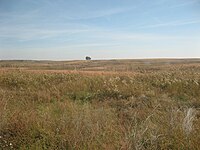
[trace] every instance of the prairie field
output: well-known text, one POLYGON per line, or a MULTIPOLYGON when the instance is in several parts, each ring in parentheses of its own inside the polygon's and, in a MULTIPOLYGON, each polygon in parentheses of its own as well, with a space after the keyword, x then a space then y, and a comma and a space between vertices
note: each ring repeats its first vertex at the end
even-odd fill
POLYGON ((0 149, 27 149, 38 150, 42 149, 97 150, 144 150, 167 149, 196 150, 200 149, 199 140, 200 142, 200 59, 141 59, 136 60, 103 60, 81 61, 0 61, 0 149))

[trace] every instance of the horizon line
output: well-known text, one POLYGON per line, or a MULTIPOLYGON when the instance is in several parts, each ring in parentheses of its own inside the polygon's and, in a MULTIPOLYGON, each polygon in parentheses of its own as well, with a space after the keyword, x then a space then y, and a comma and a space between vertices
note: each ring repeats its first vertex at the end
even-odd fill
MULTIPOLYGON (((98 58, 90 60, 89 61, 93 61, 98 60, 96 61, 101 60, 99 61, 104 60, 157 60, 161 59, 164 60, 168 59, 168 60, 172 59, 173 60, 188 59, 188 60, 191 59, 189 60, 194 59, 200 59, 200 57, 140 57, 138 58, 103 58, 105 59, 101 58, 98 58)), ((62 61, 82 61, 86 59, 58 59, 60 60, 56 59, 0 59, 0 61, 50 61, 54 62, 53 61, 57 62, 62 61)), ((85 60, 87 61, 89 60, 85 60)))

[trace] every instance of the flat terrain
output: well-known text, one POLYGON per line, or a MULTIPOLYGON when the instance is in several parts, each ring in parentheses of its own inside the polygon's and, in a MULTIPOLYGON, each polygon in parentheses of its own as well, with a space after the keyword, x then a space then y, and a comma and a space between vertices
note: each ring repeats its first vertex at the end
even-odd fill
POLYGON ((62 70, 83 71, 104 71, 114 72, 118 71, 135 72, 140 72, 142 68, 146 71, 164 70, 165 71, 168 69, 174 69, 193 66, 198 67, 200 66, 200 59, 136 59, 134 60, 129 59, 125 60, 97 60, 87 61, 83 60, 71 61, 25 61, 27 60, 0 61, 0 66, 1 68, 14 69, 16 68, 28 70, 62 70))
POLYGON ((103 60, 81 61, 0 61, 0 149, 92 149, 119 149, 130 150, 135 149, 139 150, 148 149, 200 149, 199 143, 200 137, 200 59, 139 59, 137 60, 103 60))

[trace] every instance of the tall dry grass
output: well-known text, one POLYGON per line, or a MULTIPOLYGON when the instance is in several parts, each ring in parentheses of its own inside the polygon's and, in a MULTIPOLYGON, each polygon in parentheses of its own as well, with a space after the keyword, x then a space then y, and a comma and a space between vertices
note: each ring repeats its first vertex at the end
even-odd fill
POLYGON ((199 149, 200 131, 199 108, 200 108, 199 93, 200 74, 185 71, 160 72, 156 72, 134 75, 123 74, 117 75, 95 75, 51 73, 52 74, 38 73, 29 73, 25 71, 16 71, 8 71, 0 73, 0 145, 1 149, 131 149, 141 150, 146 149, 199 149))

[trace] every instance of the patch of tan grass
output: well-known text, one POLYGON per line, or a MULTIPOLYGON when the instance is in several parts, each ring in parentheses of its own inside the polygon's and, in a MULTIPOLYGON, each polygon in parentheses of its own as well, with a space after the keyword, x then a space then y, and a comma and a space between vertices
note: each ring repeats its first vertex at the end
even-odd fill
POLYGON ((174 71, 170 72, 156 72, 135 75, 127 74, 97 75, 93 76, 85 74, 43 73, 37 73, 18 70, 1 72, 0 77, 0 148, 6 149, 99 149, 134 149, 138 150, 149 149, 200 149, 198 144, 200 139, 200 121, 198 116, 199 112, 199 84, 200 82, 198 73, 191 73, 186 71, 178 72, 174 71))

